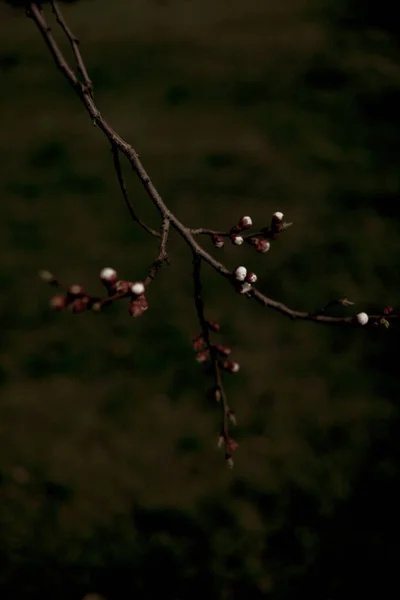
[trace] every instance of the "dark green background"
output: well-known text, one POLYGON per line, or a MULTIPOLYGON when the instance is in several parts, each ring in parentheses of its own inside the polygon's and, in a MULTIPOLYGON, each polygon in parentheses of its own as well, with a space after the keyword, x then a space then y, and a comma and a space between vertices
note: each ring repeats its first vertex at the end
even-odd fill
MULTIPOLYGON (((129 220, 115 179, 109 146, 55 66, 33 22, 4 4, 0 5, 0 250, 0 594, 5 598, 79 599, 93 591, 107 598, 227 599, 316 597, 326 600, 376 593, 385 597, 396 576, 400 554, 398 529, 399 429, 398 329, 334 329, 289 320, 237 295, 208 268, 205 272, 207 314, 222 322, 221 343, 231 344, 242 370, 225 378, 230 401, 238 416, 236 466, 229 472, 216 443, 221 414, 204 396, 209 383, 194 359, 190 341, 198 330, 192 296, 190 253, 174 235, 169 249, 173 264, 148 291, 149 309, 143 318, 132 321, 123 302, 102 314, 53 314, 47 306, 52 290, 38 280, 37 269, 48 268, 64 281, 82 283, 94 294, 102 293, 98 275, 102 266, 114 266, 123 278, 143 278, 157 251, 156 243, 129 220)), ((228 229, 242 214, 250 214, 257 226, 267 225, 274 210, 281 210, 293 225, 265 256, 236 246, 215 252, 228 267, 243 263, 259 274, 260 290, 298 310, 315 310, 331 299, 345 296, 356 303, 354 310, 379 311, 398 302, 400 278, 399 211, 399 138, 400 74, 397 30, 390 3, 341 0, 170 0, 87 0, 63 8, 71 28, 80 37, 100 110, 118 132, 135 147, 168 205, 185 224, 228 229)), ((124 169, 133 202, 142 216, 156 227, 159 219, 131 171, 124 169)), ((55 30, 63 49, 71 56, 62 35, 55 30)))

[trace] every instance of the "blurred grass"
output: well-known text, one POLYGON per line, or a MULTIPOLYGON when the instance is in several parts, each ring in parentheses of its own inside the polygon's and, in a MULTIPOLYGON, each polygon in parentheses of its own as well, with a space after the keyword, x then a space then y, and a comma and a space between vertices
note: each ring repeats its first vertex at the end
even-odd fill
MULTIPOLYGON (((149 294, 150 309, 143 319, 133 322, 122 305, 99 315, 51 314, 48 307, 49 290, 36 278, 38 268, 48 268, 64 281, 78 281, 99 294, 98 272, 107 264, 127 278, 142 278, 157 251, 153 241, 128 220, 111 164, 109 148, 51 62, 45 46, 28 18, 0 5, 0 112, 4 122, 0 144, 1 219, 0 456, 0 544, 7 566, 19 560, 94 565, 121 565, 121 582, 142 598, 152 597, 151 564, 163 563, 167 598, 185 597, 195 587, 214 598, 272 594, 283 599, 295 578, 312 571, 331 534, 323 533, 342 505, 358 498, 358 474, 375 447, 391 443, 389 432, 398 421, 397 333, 334 330, 288 320, 232 295, 230 289, 211 272, 205 271, 208 314, 222 321, 224 342, 232 344, 243 371, 226 381, 231 404, 237 412, 239 448, 233 473, 227 471, 215 446, 220 414, 203 396, 208 384, 193 358, 190 343, 198 328, 191 296, 190 257, 180 239, 171 240, 172 268, 162 273, 149 294), (199 544, 198 555, 189 539, 199 544)), ((348 296, 359 310, 395 305, 399 289, 398 193, 397 120, 400 75, 397 40, 389 27, 374 27, 355 4, 307 0, 267 1, 111 2, 89 0, 63 9, 72 29, 80 38, 100 109, 116 130, 134 145, 167 203, 188 225, 226 228, 245 212, 259 225, 266 225, 273 210, 282 210, 294 225, 265 257, 246 249, 226 248, 220 253, 227 266, 243 261, 259 274, 261 291, 302 311, 318 308, 331 298, 348 296)), ((142 216, 157 227, 158 219, 134 176, 126 169, 129 191, 142 216)), ((375 458, 391 483, 399 456, 396 444, 375 458)), ((76 573, 59 597, 95 585, 76 573)), ((6 592, 16 590, 13 568, 4 567, 1 582, 6 592)), ((333 599, 338 588, 327 577, 323 594, 333 599)), ((334 525, 351 538, 351 525, 343 518, 334 525)), ((96 575, 93 581, 111 595, 117 591, 96 575)))

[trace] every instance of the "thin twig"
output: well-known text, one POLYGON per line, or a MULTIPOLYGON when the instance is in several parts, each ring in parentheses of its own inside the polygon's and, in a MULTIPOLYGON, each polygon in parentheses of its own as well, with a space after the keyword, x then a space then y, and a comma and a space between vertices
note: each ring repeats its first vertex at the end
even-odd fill
POLYGON ((159 254, 155 261, 154 261, 149 273, 144 282, 146 288, 155 278, 158 272, 162 266, 166 264, 170 264, 170 260, 168 256, 166 247, 170 228, 170 223, 169 219, 165 217, 162 223, 161 236, 159 250, 159 254))
POLYGON ((138 223, 142 228, 152 235, 156 237, 160 237, 160 233, 154 230, 144 223, 136 213, 130 201, 124 180, 119 155, 119 151, 116 145, 112 145, 112 150, 114 166, 116 172, 119 185, 127 207, 132 219, 138 223))
POLYGON ((195 253, 193 253, 193 269, 194 291, 194 300, 202 335, 209 353, 210 360, 210 364, 213 374, 215 382, 215 391, 219 393, 220 401, 223 414, 220 434, 226 444, 230 438, 229 431, 229 417, 230 411, 225 390, 224 390, 219 362, 217 349, 211 342, 209 329, 204 312, 204 302, 202 293, 201 270, 201 258, 195 253))
POLYGON ((57 23, 60 25, 69 41, 77 63, 78 70, 82 77, 84 85, 85 85, 88 92, 94 97, 93 84, 89 76, 80 51, 79 46, 79 40, 71 31, 65 21, 56 2, 52 0, 50 2, 53 14, 55 14, 57 23))

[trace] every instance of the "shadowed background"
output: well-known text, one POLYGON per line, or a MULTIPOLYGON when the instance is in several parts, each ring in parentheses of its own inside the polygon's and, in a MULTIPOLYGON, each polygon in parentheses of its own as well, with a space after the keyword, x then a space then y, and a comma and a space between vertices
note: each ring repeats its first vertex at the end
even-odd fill
MULTIPOLYGON (((195 361, 190 341, 199 332, 192 297, 191 257, 182 241, 171 236, 171 267, 162 271, 148 293, 149 309, 142 319, 131 320, 122 301, 101 314, 53 314, 47 304, 52 291, 37 279, 37 269, 48 268, 64 281, 82 283, 93 295, 102 293, 98 275, 103 266, 112 266, 126 279, 143 279, 158 249, 155 241, 130 221, 117 185, 109 146, 54 65, 35 25, 20 12, 2 4, 0 8, 0 184, 1 188, 0 239, 0 590, 4 597, 78 599, 93 591, 107 598, 154 598, 162 582, 164 598, 293 598, 302 593, 328 600, 346 597, 347 592, 386 591, 400 557, 397 522, 399 495, 395 492, 399 466, 398 415, 398 329, 336 329, 289 320, 241 297, 206 267, 204 282, 207 315, 222 322, 221 343, 232 345, 242 371, 225 379, 231 406, 237 414, 235 469, 229 472, 216 445, 221 413, 204 395, 210 383, 195 361)), ((379 311, 398 302, 400 277, 398 156, 400 83, 398 33, 387 1, 373 11, 357 1, 301 0, 220 0, 122 1, 88 0, 61 7, 73 31, 79 36, 100 111, 115 129, 134 146, 166 202, 186 225, 228 229, 242 214, 250 214, 257 227, 267 225, 275 209, 295 224, 262 256, 247 248, 210 249, 229 267, 244 263, 259 275, 259 290, 297 310, 315 310, 333 298, 347 297, 356 303, 354 310, 379 311)), ((125 165, 126 183, 139 214, 156 227, 160 221, 129 167, 125 165)), ((66 54, 71 52, 57 29, 53 29, 66 54)))

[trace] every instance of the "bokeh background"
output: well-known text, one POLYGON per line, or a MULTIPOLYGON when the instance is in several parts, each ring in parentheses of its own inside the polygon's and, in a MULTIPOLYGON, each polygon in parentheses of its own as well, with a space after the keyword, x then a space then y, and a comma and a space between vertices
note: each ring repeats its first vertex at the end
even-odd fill
MULTIPOLYGON (((129 219, 118 188, 107 141, 93 125, 68 84, 54 66, 40 34, 22 12, 0 4, 0 182, 1 192, 0 225, 0 594, 2 598, 106 598, 226 599, 315 597, 330 600, 375 592, 384 597, 396 578, 400 555, 398 519, 399 437, 398 329, 350 330, 291 321, 237 295, 209 269, 205 269, 207 314, 222 323, 221 343, 231 344, 242 371, 225 379, 230 401, 237 414, 235 469, 228 471, 216 443, 221 414, 205 396, 209 382, 194 358, 190 343, 198 328, 192 297, 190 256, 180 239, 171 239, 172 266, 161 273, 149 293, 150 309, 142 319, 132 320, 121 302, 102 314, 52 313, 47 305, 52 291, 36 277, 39 268, 51 269, 62 281, 83 283, 93 294, 101 293, 99 269, 113 265, 124 278, 143 278, 156 253, 156 244, 129 219)), ((346 0, 134 0, 86 0, 62 6, 71 28, 80 38, 100 109, 115 129, 135 147, 168 205, 188 225, 227 229, 243 214, 250 214, 257 226, 267 225, 275 209, 295 224, 262 256, 247 248, 228 247, 216 252, 229 267, 243 262, 260 275, 260 290, 298 310, 316 310, 332 298, 349 297, 358 313, 398 304, 400 285, 398 119, 400 100, 399 36, 392 4, 346 0)), ((126 182, 140 214, 156 227, 158 216, 126 164, 126 182)), ((71 56, 62 34, 54 30, 63 49, 71 56)), ((335 314, 353 314, 344 307, 335 314)))

